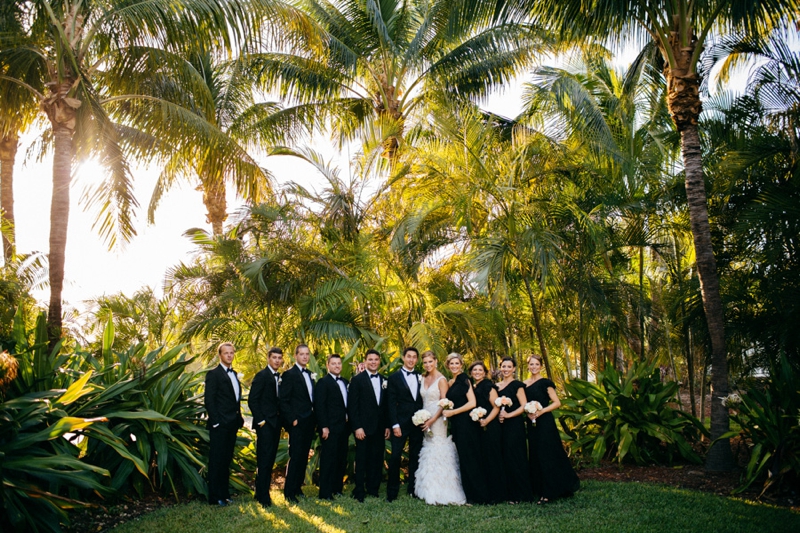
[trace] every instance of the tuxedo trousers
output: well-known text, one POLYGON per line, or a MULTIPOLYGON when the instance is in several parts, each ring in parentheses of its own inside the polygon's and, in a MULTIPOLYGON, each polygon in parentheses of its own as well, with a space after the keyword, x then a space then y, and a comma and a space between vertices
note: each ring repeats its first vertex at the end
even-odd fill
POLYGON ((315 422, 313 416, 303 418, 299 418, 296 425, 288 428, 289 436, 289 459, 284 489, 284 494, 286 498, 295 498, 302 495, 302 487, 305 477, 310 448, 314 436, 315 422))
POLYGON ((233 457, 238 428, 227 428, 219 426, 209 429, 209 456, 207 480, 208 486, 208 502, 215 505, 219 500, 226 500, 230 498, 229 487, 230 467, 233 457))
POLYGON ((385 440, 383 432, 365 436, 363 440, 355 440, 355 487, 352 495, 358 499, 363 499, 366 494, 377 497, 382 478, 385 447, 385 440))
POLYGON ((389 462, 387 489, 387 499, 391 500, 396 498, 399 492, 400 482, 400 470, 402 454, 407 442, 408 444, 409 453, 408 474, 406 479, 407 493, 414 496, 415 476, 419 461, 419 456, 422 445, 423 437, 422 431, 418 428, 413 426, 406 429, 402 429, 402 435, 398 438, 392 432, 391 441, 391 456, 389 462))
POLYGON ((341 494, 343 490, 343 481, 346 471, 349 433, 345 427, 330 431, 327 439, 321 440, 320 446, 319 479, 319 499, 330 499, 335 494, 341 494))
POLYGON ((272 474, 274 464, 280 439, 280 424, 274 427, 265 422, 264 425, 256 428, 256 437, 257 469, 255 498, 259 502, 267 505, 271 503, 270 490, 272 474))

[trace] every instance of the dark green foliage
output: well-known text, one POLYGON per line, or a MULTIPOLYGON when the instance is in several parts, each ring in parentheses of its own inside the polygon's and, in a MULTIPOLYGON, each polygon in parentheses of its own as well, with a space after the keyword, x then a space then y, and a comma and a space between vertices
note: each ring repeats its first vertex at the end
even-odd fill
POLYGON ((678 384, 674 382, 662 382, 660 374, 653 363, 637 363, 624 375, 611 367, 598 374, 597 384, 577 379, 564 383, 568 396, 563 402, 561 416, 574 422, 574 439, 572 449, 592 458, 595 462, 605 458, 621 463, 628 458, 639 464, 670 463, 679 458, 697 463, 701 463, 701 458, 693 449, 691 444, 707 431, 697 419, 675 408, 678 403, 678 384))
MULTIPOLYGON (((748 440, 751 446, 749 462, 743 474, 743 484, 737 491, 743 491, 756 481, 763 479, 763 492, 773 486, 778 487, 786 483, 797 484, 800 479, 800 388, 787 358, 783 356, 779 368, 773 369, 772 376, 764 388, 754 387, 738 397, 718 399, 714 401, 723 401, 734 410, 731 417, 741 428, 741 435, 748 440)), ((726 437, 733 437, 738 432, 730 432, 726 437)))
MULTIPOLYGON (((182 347, 149 351, 141 343, 121 353, 113 352, 114 328, 110 317, 103 334, 101 352, 96 355, 79 351, 69 354, 47 351, 46 318, 41 314, 33 332, 26 332, 22 315, 18 312, 14 327, 17 354, 4 357, 3 369, 13 368, 17 378, 4 386, 0 414, 0 468, 3 482, 2 505, 12 527, 19 531, 59 531, 59 523, 67 520, 66 510, 84 505, 83 501, 93 492, 107 496, 124 493, 132 488, 141 494, 145 490, 169 490, 178 498, 179 493, 206 493, 206 486, 202 474, 209 435, 201 418, 204 412, 201 385, 204 373, 186 371, 192 360, 182 353, 182 347)), ((244 483, 238 482, 238 489, 248 490, 244 483)))

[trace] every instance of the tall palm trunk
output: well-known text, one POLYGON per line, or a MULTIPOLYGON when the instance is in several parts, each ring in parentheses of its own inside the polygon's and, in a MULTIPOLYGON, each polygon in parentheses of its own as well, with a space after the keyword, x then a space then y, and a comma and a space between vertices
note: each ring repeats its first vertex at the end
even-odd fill
POLYGON ((551 371, 547 349, 542 332, 540 316, 530 282, 527 276, 524 276, 524 281, 526 289, 530 302, 534 322, 534 326, 536 333, 547 376, 552 380, 554 376, 551 371))
MULTIPOLYGON (((702 164, 702 156, 698 128, 698 121, 702 106, 699 95, 699 76, 690 68, 692 55, 697 41, 692 39, 690 46, 682 46, 677 31, 669 41, 677 64, 673 67, 664 68, 668 87, 668 106, 681 138, 681 147, 685 176, 685 185, 702 299, 711 341, 711 379, 715 396, 727 396, 729 387, 723 309, 716 263, 712 245, 702 164)), ((710 449, 706 459, 706 468, 712 471, 731 470, 734 465, 729 439, 720 440, 710 449)), ((712 441, 729 431, 729 416, 727 408, 720 402, 712 402, 710 434, 712 441)))
POLYGON ((208 182, 202 185, 203 195, 203 201, 207 211, 207 222, 212 225, 212 231, 214 236, 218 236, 222 234, 223 228, 223 224, 227 217, 227 206, 225 184, 223 180, 208 180, 208 182))
POLYGON ((14 133, 3 136, 0 140, 0 211, 2 218, 0 222, 4 226, 8 226, 8 231, 3 233, 2 239, 3 245, 3 256, 6 263, 15 255, 15 232, 14 225, 15 221, 14 212, 13 178, 15 159, 18 148, 19 140, 18 136, 14 133))
POLYGON ((49 261, 50 300, 48 311, 48 332, 51 349, 55 347, 62 335, 62 297, 68 224, 69 220, 71 170, 74 153, 73 140, 76 122, 76 110, 81 102, 67 97, 73 81, 68 79, 55 88, 53 93, 43 102, 42 106, 51 122, 54 143, 53 178, 50 218, 49 261))

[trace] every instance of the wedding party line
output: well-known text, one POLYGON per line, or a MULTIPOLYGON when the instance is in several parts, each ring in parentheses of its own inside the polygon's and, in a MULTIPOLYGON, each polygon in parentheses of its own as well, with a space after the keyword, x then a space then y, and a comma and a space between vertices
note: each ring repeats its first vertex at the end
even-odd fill
MULTIPOLYGON (((339 353, 326 356, 326 374, 320 378, 307 367, 312 356, 308 346, 300 343, 294 350, 294 364, 282 373, 284 351, 277 347, 269 348, 266 367, 254 376, 247 401, 256 435, 257 467, 254 498, 264 507, 271 506, 270 486, 282 430, 288 433, 288 462, 282 494, 288 503, 296 503, 305 496, 302 490, 315 433, 320 436, 319 456, 318 499, 328 500, 344 495, 350 434, 355 442, 351 496, 362 503, 366 497, 378 498, 387 461, 386 500, 391 503, 400 495, 402 455, 407 450, 408 460, 404 483, 408 495, 434 505, 461 505, 535 502, 540 505, 574 494, 581 485, 562 444, 553 412, 561 406, 553 381, 541 375, 542 358, 534 354, 526 359, 530 378, 518 381, 516 361, 506 356, 499 365, 499 381, 495 383, 483 361, 475 361, 466 368, 462 355, 451 352, 444 363, 452 377, 448 380, 439 370, 435 353, 406 346, 401 355, 402 367, 388 376, 380 375, 381 353, 370 349, 350 381, 341 376, 343 363, 339 353), (385 462, 387 439, 391 449, 385 462), (423 372, 416 370, 420 361, 423 372)), ((238 430, 246 423, 242 414, 243 386, 233 367, 235 346, 226 341, 218 346, 219 364, 206 374, 204 396, 210 440, 207 480, 209 505, 226 506, 232 501, 229 489, 230 471, 238 430)))

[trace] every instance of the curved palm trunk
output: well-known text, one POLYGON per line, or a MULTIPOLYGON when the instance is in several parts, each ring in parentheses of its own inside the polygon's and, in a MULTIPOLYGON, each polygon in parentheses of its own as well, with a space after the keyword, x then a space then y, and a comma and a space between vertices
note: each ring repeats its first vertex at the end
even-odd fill
POLYGON ((207 211, 206 221, 212 225, 212 231, 214 236, 218 236, 222 234, 223 228, 223 224, 227 217, 227 207, 225 186, 224 182, 215 181, 211 181, 202 185, 204 206, 205 204, 207 211))
POLYGON ((49 262, 50 299, 48 311, 48 333, 51 351, 62 336, 62 299, 67 233, 69 218, 71 171, 74 154, 73 140, 76 123, 76 110, 80 102, 66 97, 72 85, 72 80, 68 79, 56 87, 54 91, 43 103, 43 107, 51 122, 54 143, 53 180, 50 217, 49 262))
MULTIPOLYGON (((702 106, 699 95, 699 77, 690 68, 691 55, 696 45, 696 40, 688 47, 683 47, 676 35, 669 41, 678 65, 664 69, 668 87, 668 104, 671 115, 681 136, 681 148, 684 165, 686 193, 702 299, 711 341, 711 379, 715 397, 727 396, 729 387, 724 324, 724 315, 715 256, 712 248, 707 201, 703 176, 701 147, 698 131, 698 121, 702 106)), ((714 471, 731 470, 734 465, 729 439, 723 439, 713 445, 706 458, 706 469, 714 471)), ((729 431, 729 410, 720 402, 712 402, 710 434, 712 441, 729 431)))
POLYGON ((8 227, 8 231, 3 233, 2 239, 3 243, 3 254, 6 264, 15 254, 15 232, 14 225, 15 221, 14 212, 13 178, 15 159, 18 148, 19 140, 18 136, 14 134, 9 134, 0 139, 0 211, 2 218, 2 225, 8 227))

